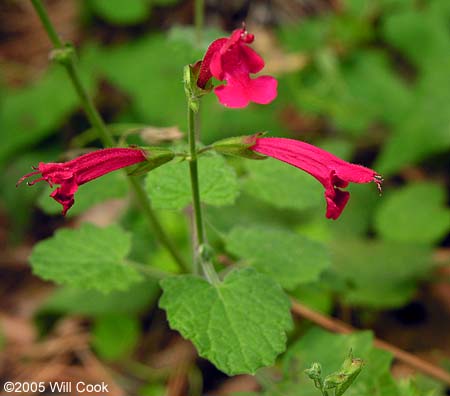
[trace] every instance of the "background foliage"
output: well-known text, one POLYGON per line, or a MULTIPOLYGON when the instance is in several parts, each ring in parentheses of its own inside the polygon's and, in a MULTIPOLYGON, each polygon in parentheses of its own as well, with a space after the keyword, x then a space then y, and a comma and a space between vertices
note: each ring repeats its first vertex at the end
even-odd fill
MULTIPOLYGON (((327 373, 337 370, 350 349, 368 363, 348 395, 445 395, 443 386, 418 376, 405 381, 392 377, 391 355, 372 347, 373 333, 366 331, 349 336, 329 334, 302 321, 291 324, 287 310, 287 299, 279 286, 303 304, 363 328, 373 328, 378 335, 439 362, 449 357, 449 289, 438 282, 448 274, 450 161, 450 8, 448 0, 355 0, 320 2, 295 9, 296 2, 233 2, 219 9, 207 1, 207 26, 202 43, 197 43, 190 22, 192 4, 188 1, 147 0, 69 2, 74 14, 68 23, 55 5, 49 4, 59 18, 75 27, 71 38, 77 43, 84 82, 113 130, 125 143, 155 144, 146 128, 175 126, 184 134, 186 127, 186 108, 182 80, 182 67, 201 58, 208 44, 246 19, 249 30, 256 33, 255 45, 267 61, 265 73, 277 75, 280 95, 273 104, 238 110, 223 109, 212 94, 204 98, 201 111, 202 141, 205 145, 223 137, 262 132, 309 141, 353 162, 373 167, 386 178, 382 198, 373 185, 350 186, 351 200, 339 221, 326 221, 323 189, 313 178, 275 160, 253 161, 204 155, 200 161, 201 195, 206 209, 209 240, 219 253, 217 268, 226 272, 234 264, 245 276, 238 282, 229 273, 221 306, 215 306, 208 329, 202 316, 219 297, 206 282, 183 276, 162 281, 164 296, 160 303, 172 325, 193 342, 200 352, 226 373, 254 372, 261 364, 273 367, 256 372, 261 394, 317 395, 312 383, 301 371, 319 360, 327 373), (273 332, 274 345, 262 346, 266 340, 254 338, 252 328, 238 328, 244 316, 273 332), (253 303, 238 294, 260 284, 253 303), (241 355, 229 355, 225 346, 235 343, 241 355), (288 328, 288 351, 275 363, 275 356, 283 350, 288 328), (199 299, 190 293, 193 286, 209 297, 199 299), (275 301, 264 294, 273 289, 278 293, 275 301), (253 355, 253 349, 262 349, 264 357, 253 355), (208 344, 222 338, 226 345, 208 344), (229 307, 233 315, 223 315, 229 307)), ((40 161, 62 160, 87 147, 98 147, 65 72, 57 65, 37 65, 28 60, 31 46, 5 28, 0 29, 2 40, 2 78, 0 108, 0 134, 2 244, 6 247, 1 269, 5 293, 30 289, 30 281, 46 291, 27 318, 43 338, 51 337, 58 323, 77 318, 97 358, 127 379, 119 382, 124 388, 142 395, 161 395, 173 386, 171 371, 157 370, 155 360, 180 340, 169 328, 156 303, 161 291, 156 280, 142 274, 140 266, 177 273, 179 269, 157 242, 133 204, 127 209, 128 190, 124 175, 114 173, 81 187, 69 216, 63 220, 47 186, 13 189, 18 178, 40 161), (22 256, 15 273, 7 264, 14 253, 56 233, 35 247, 30 259, 33 274, 58 285, 43 284, 31 276, 22 256), (7 48, 13 40, 25 55, 26 62, 7 48)), ((146 191, 185 258, 190 259, 189 192, 187 164, 175 160, 145 176, 146 191)), ((191 353, 183 370, 190 394, 216 389, 225 379, 218 371, 191 353)), ((21 13, 32 21, 36 18, 13 0, 0 6, 2 20, 21 13)), ((5 357, 14 343, 6 329, 3 350, 5 357)), ((9 317, 17 315, 8 302, 1 308, 9 317)), ((169 138, 162 145, 183 146, 169 138)))

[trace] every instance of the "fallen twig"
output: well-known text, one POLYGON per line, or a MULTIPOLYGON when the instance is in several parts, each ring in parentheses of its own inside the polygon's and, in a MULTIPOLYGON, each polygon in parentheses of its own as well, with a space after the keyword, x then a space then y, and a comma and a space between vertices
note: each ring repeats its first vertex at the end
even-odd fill
MULTIPOLYGON (((377 348, 385 350, 393 354, 396 359, 419 371, 445 383, 450 386, 450 373, 439 367, 414 355, 375 337, 374 344, 377 348)), ((320 326, 330 331, 345 334, 351 333, 357 330, 351 326, 337 319, 322 314, 307 307, 292 298, 292 312, 297 315, 303 317, 320 326)))

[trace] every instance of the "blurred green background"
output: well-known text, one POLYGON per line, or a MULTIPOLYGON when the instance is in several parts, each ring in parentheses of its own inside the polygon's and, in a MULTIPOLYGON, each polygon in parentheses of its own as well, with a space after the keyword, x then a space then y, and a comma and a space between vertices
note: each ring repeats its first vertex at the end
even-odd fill
MULTIPOLYGON (((325 220, 322 186, 295 169, 273 160, 255 162, 230 159, 241 192, 234 205, 206 210, 211 241, 224 256, 242 256, 250 244, 264 244, 263 230, 282 240, 285 228, 328 247, 331 263, 320 278, 314 275, 300 285, 289 283, 289 274, 279 274, 282 285, 304 304, 360 327, 372 327, 379 336, 439 363, 450 357, 450 193, 450 2, 446 0, 333 0, 206 1, 205 26, 202 42, 198 42, 192 24, 194 2, 186 0, 52 0, 45 3, 61 36, 77 46, 83 79, 105 120, 120 137, 134 131, 124 143, 155 143, 155 130, 163 134, 163 144, 171 144, 186 132, 186 108, 182 80, 182 66, 200 60, 210 42, 246 22, 248 30, 256 35, 254 47, 267 62, 263 73, 278 77, 279 97, 269 106, 252 105, 242 110, 224 109, 213 94, 203 98, 201 113, 202 142, 207 144, 224 137, 266 131, 271 135, 294 138, 316 144, 345 159, 375 169, 385 180, 381 198, 373 185, 350 186, 352 198, 339 221, 325 220), (235 226, 252 224, 256 227, 252 235, 241 235, 235 226), (236 232, 225 245, 220 235, 236 232), (157 128, 176 127, 174 135, 157 128)), ((0 367, 2 379, 36 377, 43 358, 64 366, 63 375, 76 377, 79 373, 70 371, 65 346, 95 375, 101 376, 103 364, 109 364, 129 389, 140 389, 141 395, 156 395, 173 390, 174 360, 179 353, 192 363, 192 350, 167 330, 163 314, 154 307, 160 292, 155 281, 144 282, 128 291, 107 294, 53 286, 32 275, 26 260, 32 245, 61 227, 74 226, 86 220, 105 225, 117 221, 133 232, 131 258, 167 270, 174 270, 169 255, 158 246, 136 209, 124 210, 127 185, 121 174, 112 174, 82 187, 67 219, 60 216, 46 186, 14 188, 17 179, 40 161, 57 161, 79 152, 86 146, 99 148, 63 68, 48 61, 50 45, 29 1, 5 0, 0 3, 0 163, 2 167, 0 178, 0 283, 3 350, 0 367), (78 357, 76 345, 91 345, 88 356, 78 357), (13 357, 13 351, 22 351, 29 359, 27 364, 13 357), (52 353, 47 338, 61 345, 52 353)), ((186 256, 190 257, 189 225, 183 214, 161 209, 160 217, 186 256)), ((189 366, 187 381, 193 395, 199 392, 203 372, 203 389, 218 390, 226 380, 203 362, 197 367, 189 366)), ((412 395, 412 386, 404 384, 376 395, 412 395)), ((420 392, 433 388, 437 395, 445 395, 443 387, 418 380, 420 392)), ((404 377, 409 371, 400 365, 395 376, 404 377)))

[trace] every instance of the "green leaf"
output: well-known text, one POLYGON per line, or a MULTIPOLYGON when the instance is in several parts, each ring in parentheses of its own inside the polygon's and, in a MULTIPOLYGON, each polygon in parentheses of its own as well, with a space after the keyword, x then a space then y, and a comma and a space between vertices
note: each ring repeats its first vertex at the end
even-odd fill
POLYGON ((411 93, 407 86, 393 71, 387 56, 380 51, 370 50, 360 50, 351 52, 351 56, 341 59, 334 54, 323 50, 314 58, 315 62, 302 74, 289 76, 290 84, 296 89, 291 89, 290 96, 301 113, 307 112, 316 115, 323 115, 331 118, 334 125, 346 132, 355 135, 360 135, 375 122, 381 121, 392 124, 409 109, 412 99, 411 93))
POLYGON ((346 286, 341 291, 344 295, 344 299, 350 304, 366 306, 377 308, 401 306, 407 302, 413 294, 418 280, 424 277, 434 266, 431 257, 431 249, 415 244, 408 244, 396 242, 371 241, 367 242, 361 240, 343 239, 335 241, 332 245, 333 270, 330 276, 334 282, 340 282, 346 286))
POLYGON ((450 41, 447 30, 447 18, 444 12, 441 11, 437 1, 427 3, 426 6, 418 8, 412 7, 401 12, 391 13, 387 15, 382 26, 382 33, 387 41, 404 52, 408 57, 420 67, 433 69, 435 62, 444 61, 449 61, 450 41))
POLYGON ((312 309, 326 314, 330 314, 333 310, 334 303, 333 300, 332 292, 324 287, 325 286, 323 282, 318 282, 311 284, 301 285, 294 290, 290 291, 290 295, 304 305, 312 309))
POLYGON ((402 396, 444 396, 446 393, 446 387, 443 383, 422 374, 418 374, 413 377, 408 377, 403 379, 399 381, 398 386, 402 396))
POLYGON ((292 289, 301 284, 312 282, 318 279, 322 271, 330 265, 330 258, 324 245, 308 239, 298 234, 284 230, 264 227, 235 227, 226 238, 227 250, 245 260, 257 269, 279 282, 281 286, 287 289, 292 289))
POLYGON ((90 0, 89 3, 97 15, 114 24, 124 25, 131 24, 136 24, 146 19, 150 13, 151 5, 151 0, 129 0, 125 1, 119 0, 90 0))
POLYGON ((15 156, 15 159, 6 166, 0 176, 0 184, 4 186, 10 186, 10 188, 3 188, 0 194, 2 205, 4 209, 8 214, 9 220, 8 233, 12 240, 21 241, 29 230, 29 223, 32 221, 33 209, 41 192, 45 187, 45 183, 39 183, 32 187, 28 188, 25 184, 18 188, 12 188, 20 177, 29 172, 32 164, 35 165, 40 161, 45 162, 50 162, 58 153, 49 153, 45 151, 35 151, 15 156))
POLYGON ((418 162, 433 154, 446 151, 450 146, 450 92, 447 88, 450 84, 450 79, 448 71, 450 67, 450 57, 437 60, 432 69, 423 74, 414 90, 415 97, 411 104, 399 118, 391 135, 387 140, 376 161, 375 169, 385 175, 391 174, 404 167, 418 162))
MULTIPOLYGON (((326 225, 328 229, 332 229, 336 235, 340 237, 345 236, 352 236, 359 235, 364 236, 368 231, 372 224, 374 212, 377 208, 377 205, 384 200, 384 196, 381 196, 373 184, 357 185, 359 184, 350 184, 346 190, 350 192, 351 197, 346 207, 338 221, 330 223, 327 219, 322 218, 322 221, 327 221, 326 225)), ((323 217, 323 212, 319 214, 323 217)))
MULTIPOLYGON (((191 203, 192 197, 189 173, 189 165, 187 161, 181 162, 173 162, 156 169, 148 174, 146 180, 146 185, 147 191, 154 207, 162 209, 182 209, 191 203)), ((217 155, 213 156, 201 156, 198 160, 198 166, 200 189, 200 197, 202 202, 215 206, 224 206, 233 204, 239 192, 235 171, 228 165, 223 157, 217 155)))
POLYGON ((327 138, 319 141, 314 144, 324 150, 325 150, 346 161, 351 161, 354 153, 354 148, 351 142, 342 139, 336 138, 327 138))
POLYGON ((306 18, 300 23, 290 24, 282 23, 278 31, 278 35, 281 42, 286 48, 287 50, 292 51, 313 52, 327 44, 326 41, 330 29, 329 18, 306 18))
MULTIPOLYGON (((125 197, 128 191, 128 185, 125 176, 122 172, 112 172, 88 183, 81 185, 75 195, 75 205, 68 211, 67 216, 70 217, 75 216, 85 211, 91 207, 110 199, 125 197)), ((49 196, 52 189, 47 186, 42 192, 38 200, 38 206, 48 214, 60 214, 62 210, 61 204, 57 203, 54 199, 49 196)))
POLYGON ((344 8, 346 12, 355 17, 362 18, 366 16, 369 16, 371 9, 372 11, 371 3, 373 3, 369 0, 344 0, 344 8))
POLYGON ((99 356, 106 360, 118 360, 127 357, 136 345, 139 339, 140 327, 139 321, 136 318, 125 315, 119 315, 115 314, 101 317, 96 319, 92 331, 92 344, 99 356))
POLYGON ((137 283, 131 288, 124 291, 116 290, 106 294, 96 290, 86 290, 67 287, 58 288, 44 303, 40 308, 41 312, 78 314, 79 315, 94 316, 110 314, 129 314, 138 313, 146 309, 152 302, 156 301, 159 294, 159 290, 158 282, 154 280, 145 280, 147 281, 137 283))
POLYGON ((97 72, 122 91, 131 97, 130 104, 134 113, 138 113, 139 121, 153 126, 186 125, 185 95, 182 84, 183 72, 183 65, 189 64, 202 57, 202 51, 198 49, 195 50, 184 42, 170 40, 161 34, 152 34, 123 45, 110 47, 101 50, 93 61, 97 72))
POLYGON ((94 289, 104 292, 115 290, 125 290, 131 285, 141 280, 142 276, 137 270, 123 262, 130 248, 130 235, 125 232, 117 226, 112 226, 105 228, 99 228, 86 222, 79 229, 62 229, 57 231, 53 237, 38 243, 34 248, 30 259, 34 274, 46 280, 50 280, 57 283, 85 289, 94 289))
MULTIPOLYGON (((408 111, 412 101, 413 96, 407 86, 394 72, 391 67, 389 58, 383 52, 372 50, 354 52, 351 63, 343 70, 344 75, 343 78, 348 91, 337 97, 337 100, 351 104, 350 100, 353 100, 360 110, 366 115, 368 123, 373 122, 382 121, 391 125, 396 123, 401 115, 408 111)), ((355 110, 351 105, 347 110, 351 113, 355 110)))
POLYGON ((167 390, 165 386, 161 384, 157 383, 152 383, 154 382, 152 379, 151 383, 145 385, 141 388, 140 388, 138 392, 138 396, 163 396, 167 394, 167 390))
MULTIPOLYGON (((23 148, 36 143, 53 133, 55 128, 71 113, 78 104, 78 100, 67 76, 62 67, 55 66, 50 68, 46 73, 43 78, 32 85, 20 90, 9 90, 2 97, 0 109, 0 124, 2 131, 2 143, 0 147, 0 162, 2 162, 15 152, 23 148)), ((91 87, 93 82, 88 80, 87 88, 91 87)))
POLYGON ((309 368, 312 362, 319 362, 322 367, 322 372, 324 376, 339 370, 341 364, 351 348, 354 355, 366 360, 372 348, 373 336, 370 331, 359 332, 348 335, 337 335, 318 328, 313 328, 291 346, 285 355, 283 360, 285 372, 288 372, 291 365, 295 363, 299 370, 309 368))
POLYGON ((431 183, 417 183, 409 185, 391 193, 384 198, 377 212, 375 219, 375 226, 380 235, 385 239, 390 240, 407 242, 428 243, 432 244, 443 238, 450 229, 450 211, 445 207, 446 199, 446 194, 445 190, 442 186, 431 183))
POLYGON ((402 12, 390 13, 382 25, 382 30, 385 40, 400 50, 417 68, 413 90, 414 97, 408 108, 398 115, 395 128, 386 143, 377 160, 376 169, 384 174, 392 173, 408 165, 413 164, 426 158, 432 154, 446 151, 450 146, 450 91, 448 87, 450 83, 450 77, 448 71, 450 67, 450 42, 447 25, 449 12, 447 2, 433 1, 418 7, 410 7, 402 12))
POLYGON ((166 310, 170 326, 180 332, 183 337, 192 341, 201 356, 207 358, 219 369, 229 375, 244 373, 253 373, 260 367, 272 365, 278 354, 284 351, 286 342, 286 333, 291 327, 290 302, 282 290, 274 281, 250 268, 230 272, 221 284, 214 286, 202 279, 191 275, 179 276, 162 280, 161 285, 164 292, 159 305, 166 310))
POLYGON ((258 198, 278 208, 285 209, 294 209, 301 210, 325 204, 323 197, 323 189, 319 182, 311 176, 299 169, 275 159, 270 158, 264 161, 247 161, 246 166, 248 173, 248 177, 244 181, 244 190, 253 196, 258 198))

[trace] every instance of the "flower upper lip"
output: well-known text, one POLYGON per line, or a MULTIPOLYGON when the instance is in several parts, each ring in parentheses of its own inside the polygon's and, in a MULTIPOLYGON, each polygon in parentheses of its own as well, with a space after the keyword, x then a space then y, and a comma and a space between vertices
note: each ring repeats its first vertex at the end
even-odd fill
POLYGON ((205 88, 207 83, 213 76, 220 80, 225 80, 227 84, 218 86, 213 90, 223 105, 233 108, 241 108, 246 106, 251 102, 262 104, 267 104, 274 100, 277 95, 277 80, 270 76, 262 76, 255 78, 251 78, 249 74, 259 72, 264 66, 264 60, 252 49, 247 44, 252 43, 255 37, 243 28, 234 30, 229 38, 221 38, 216 40, 209 46, 203 59, 200 68, 197 84, 200 88, 205 88))

